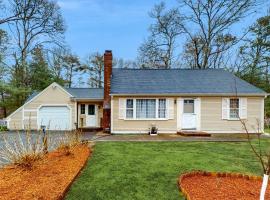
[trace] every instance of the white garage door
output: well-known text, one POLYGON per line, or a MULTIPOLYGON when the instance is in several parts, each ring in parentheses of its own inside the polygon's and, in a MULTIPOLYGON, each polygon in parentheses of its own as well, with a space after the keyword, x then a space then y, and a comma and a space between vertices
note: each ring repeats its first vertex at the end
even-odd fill
POLYGON ((70 110, 68 107, 64 106, 45 106, 40 108, 38 116, 38 122, 39 126, 44 125, 42 126, 46 126, 46 129, 51 130, 69 130, 71 129, 70 124, 70 110))

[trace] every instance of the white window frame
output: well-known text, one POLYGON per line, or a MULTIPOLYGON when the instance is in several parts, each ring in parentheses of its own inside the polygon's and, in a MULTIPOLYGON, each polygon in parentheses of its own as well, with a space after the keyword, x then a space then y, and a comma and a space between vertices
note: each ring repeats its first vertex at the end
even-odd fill
MULTIPOLYGON (((126 104, 128 99, 133 99, 133 118, 127 118, 125 113, 125 120, 134 120, 141 121, 145 121, 149 120, 147 121, 156 120, 154 121, 163 120, 168 120, 168 102, 167 98, 151 98, 145 97, 147 98, 129 98, 125 99, 125 102, 126 104), (155 117, 156 118, 136 118, 137 111, 136 107, 137 101, 136 103, 137 99, 147 99, 152 100, 154 99, 156 104, 155 117), (159 99, 165 99, 166 110, 165 113, 165 118, 158 118, 159 99)), ((125 112, 126 114, 127 109, 126 107, 125 112)))
POLYGON ((228 113, 228 119, 234 121, 241 120, 238 118, 242 117, 240 115, 240 109, 241 111, 240 105, 241 107, 240 102, 240 98, 229 98, 228 113), (231 100, 234 99, 238 99, 238 117, 231 117, 231 100))

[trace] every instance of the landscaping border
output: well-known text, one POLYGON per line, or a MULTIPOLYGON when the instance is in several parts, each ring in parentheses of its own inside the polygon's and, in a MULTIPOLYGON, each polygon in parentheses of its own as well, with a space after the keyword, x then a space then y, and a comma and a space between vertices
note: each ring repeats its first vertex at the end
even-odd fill
POLYGON ((89 154, 88 157, 83 164, 83 166, 81 168, 76 174, 70 182, 63 191, 61 195, 59 195, 59 200, 60 200, 64 199, 68 192, 71 186, 78 177, 82 171, 86 166, 93 152, 93 151, 92 147, 89 147, 88 145, 89 150, 89 154))
POLYGON ((183 179, 187 178, 188 177, 199 175, 207 176, 218 177, 226 177, 239 178, 243 178, 247 180, 262 180, 262 177, 258 176, 242 174, 241 173, 223 172, 216 172, 198 171, 193 171, 191 172, 185 173, 181 175, 180 176, 178 180, 178 185, 179 189, 187 200, 191 200, 191 199, 187 191, 182 187, 182 183, 183 179))

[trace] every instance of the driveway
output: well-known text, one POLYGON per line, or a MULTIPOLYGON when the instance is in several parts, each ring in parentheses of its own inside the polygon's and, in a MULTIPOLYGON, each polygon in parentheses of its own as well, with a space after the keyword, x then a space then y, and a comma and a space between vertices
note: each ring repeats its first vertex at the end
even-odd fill
MULTIPOLYGON (((25 143, 27 140, 27 133, 24 131, 8 131, 6 132, 0 132, 0 148, 4 146, 6 142, 10 144, 14 143, 15 142, 21 142, 25 143)), ((59 132, 52 132, 48 133, 48 138, 50 143, 51 142, 52 143, 51 148, 53 148, 56 146, 53 144, 57 144, 57 141, 61 139, 65 134, 72 134, 70 133, 61 132, 57 131, 59 132)), ((43 133, 36 131, 32 131, 30 135, 31 135, 31 139, 34 143, 37 139, 42 140, 43 136, 43 133)), ((91 140, 94 138, 96 133, 86 133, 82 134, 82 140, 91 140)))

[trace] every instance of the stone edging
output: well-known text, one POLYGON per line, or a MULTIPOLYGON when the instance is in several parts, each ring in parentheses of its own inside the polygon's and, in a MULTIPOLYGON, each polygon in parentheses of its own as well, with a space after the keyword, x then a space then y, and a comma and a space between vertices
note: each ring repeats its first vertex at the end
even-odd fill
POLYGON ((180 176, 178 180, 178 183, 179 189, 187 200, 191 200, 191 199, 188 193, 182 186, 182 182, 185 178, 194 176, 199 175, 207 176, 218 177, 226 177, 239 178, 243 178, 249 180, 262 180, 262 177, 259 176, 247 175, 239 173, 221 172, 216 172, 198 171, 193 171, 191 172, 185 173, 180 176))
POLYGON ((83 169, 85 168, 88 161, 93 151, 92 149, 88 147, 89 149, 89 153, 88 157, 83 164, 80 170, 78 170, 78 171, 75 176, 74 176, 70 182, 59 196, 58 200, 60 200, 64 199, 71 186, 75 180, 80 174, 83 169))

